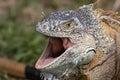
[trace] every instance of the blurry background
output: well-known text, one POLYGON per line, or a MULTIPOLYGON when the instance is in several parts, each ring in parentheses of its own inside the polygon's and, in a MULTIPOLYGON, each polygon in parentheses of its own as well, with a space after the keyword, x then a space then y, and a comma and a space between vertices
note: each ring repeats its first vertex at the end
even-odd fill
MULTIPOLYGON (((81 5, 86 4, 88 4, 93 2, 96 0, 0 0, 0 57, 8 58, 15 61, 24 63, 31 66, 34 66, 35 63, 41 54, 45 46, 46 40, 46 38, 41 34, 35 31, 35 26, 36 24, 43 16, 55 11, 61 10, 76 9, 81 5)), ((104 9, 108 9, 113 10, 111 9, 118 10, 119 10, 118 6, 120 6, 120 1, 118 0, 102 0, 101 3, 100 7, 101 7, 104 9)), ((1 73, 0 71, 0 80, 24 80, 22 79, 15 78, 10 76, 5 73, 1 73)))

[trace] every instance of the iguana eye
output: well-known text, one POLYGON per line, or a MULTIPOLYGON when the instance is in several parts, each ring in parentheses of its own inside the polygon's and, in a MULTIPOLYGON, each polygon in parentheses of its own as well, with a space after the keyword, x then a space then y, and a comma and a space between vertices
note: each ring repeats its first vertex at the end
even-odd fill
POLYGON ((70 28, 74 26, 74 23, 72 22, 70 23, 66 23, 65 27, 66 26, 68 28, 70 28))
POLYGON ((72 25, 69 23, 65 25, 69 26, 67 27, 70 27, 72 25))

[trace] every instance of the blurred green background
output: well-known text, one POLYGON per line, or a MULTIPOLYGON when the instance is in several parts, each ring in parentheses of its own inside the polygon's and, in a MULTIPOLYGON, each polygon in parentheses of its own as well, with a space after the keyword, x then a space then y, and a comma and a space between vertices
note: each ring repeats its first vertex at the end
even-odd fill
MULTIPOLYGON (((45 46, 46 41, 46 37, 43 35, 35 31, 35 26, 37 23, 43 16, 55 11, 61 10, 76 9, 81 5, 86 4, 88 4, 93 2, 96 0, 0 0, 0 57, 8 58, 17 62, 21 62, 31 66, 34 66, 35 63, 40 56, 45 46)), ((114 0, 103 0, 103 5, 99 5, 103 8, 106 9, 112 9, 114 0)), ((0 71, 0 80, 21 80, 23 79, 18 79, 10 76, 5 73, 1 73, 0 71)))

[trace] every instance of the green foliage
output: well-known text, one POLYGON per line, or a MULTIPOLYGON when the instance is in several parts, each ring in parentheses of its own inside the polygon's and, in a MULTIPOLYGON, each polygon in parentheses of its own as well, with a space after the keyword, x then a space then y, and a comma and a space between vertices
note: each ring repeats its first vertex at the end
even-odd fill
POLYGON ((85 4, 89 4, 95 2, 97 0, 75 0, 76 3, 85 4))
POLYGON ((28 1, 22 0, 21 0, 19 4, 19 5, 16 6, 16 8, 7 8, 8 15, 4 18, 1 18, 0 21, 0 56, 3 57, 7 57, 16 61, 22 62, 30 65, 33 65, 41 54, 44 48, 44 47, 46 40, 44 36, 40 34, 35 31, 35 26, 34 28, 36 21, 35 23, 27 24, 27 21, 26 24, 24 23, 22 23, 16 20, 18 14, 28 3, 34 2, 34 0, 30 0, 30 2, 28 1))
POLYGON ((40 54, 42 51, 44 47, 45 40, 44 36, 43 36, 38 33, 36 33, 34 27, 35 29, 35 27, 28 25, 22 24, 22 26, 20 22, 19 24, 17 23, 9 23, 6 27, 2 27, 4 28, 0 30, 0 39, 1 37, 0 44, 0 49, 1 53, 0 56, 3 56, 14 59, 14 60, 19 61, 26 62, 28 64, 32 62, 33 65, 33 62, 37 61, 36 60, 34 61, 33 60, 38 58, 36 57, 41 55, 40 54))

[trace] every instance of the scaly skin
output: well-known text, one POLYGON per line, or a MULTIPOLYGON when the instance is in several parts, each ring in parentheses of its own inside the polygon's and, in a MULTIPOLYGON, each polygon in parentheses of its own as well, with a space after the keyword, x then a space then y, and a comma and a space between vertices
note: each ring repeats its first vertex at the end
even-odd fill
POLYGON ((90 5, 86 5, 81 7, 77 10, 61 11, 55 12, 50 14, 37 24, 36 29, 39 32, 50 37, 69 38, 72 43, 74 43, 76 44, 69 48, 61 55, 54 61, 49 65, 45 67, 40 69, 41 71, 50 73, 56 76, 57 76, 58 79, 63 80, 113 80, 118 80, 120 75, 120 69, 119 71, 120 63, 120 42, 119 44, 120 38, 120 28, 117 28, 114 26, 118 26, 120 27, 120 20, 112 17, 113 16, 102 14, 105 13, 105 12, 101 10, 93 10, 93 6, 92 4, 90 5), (114 22, 116 24, 115 25, 112 23, 110 22, 114 22))

